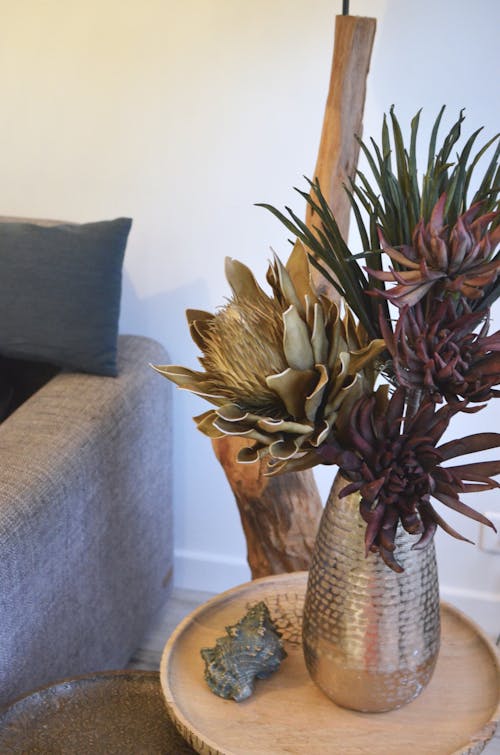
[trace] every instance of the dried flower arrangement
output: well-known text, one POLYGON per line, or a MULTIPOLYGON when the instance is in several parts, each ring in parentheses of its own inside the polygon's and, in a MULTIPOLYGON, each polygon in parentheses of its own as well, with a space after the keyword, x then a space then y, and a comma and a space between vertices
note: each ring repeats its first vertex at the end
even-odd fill
POLYGON ((347 188, 363 251, 352 254, 316 181, 309 183, 310 192, 299 191, 318 221, 311 230, 289 207, 285 213, 265 204, 294 235, 294 250, 285 266, 276 258, 266 274, 272 295, 266 295, 246 266, 233 260, 226 261, 226 274, 232 290, 231 300, 215 314, 188 309, 191 336, 204 354, 200 359, 204 372, 177 366, 159 366, 155 369, 181 387, 204 397, 215 407, 195 418, 198 428, 209 437, 240 436, 249 440, 238 459, 247 464, 267 456, 270 474, 302 470, 320 464, 336 464, 347 483, 342 494, 361 493, 360 513, 366 523, 365 552, 378 552, 388 566, 399 572, 394 543, 398 523, 420 538, 414 547, 424 548, 439 526, 454 537, 465 540, 440 516, 431 499, 493 528, 487 518, 461 501, 459 495, 499 487, 492 477, 500 473, 500 461, 479 461, 451 466, 441 465, 456 457, 500 446, 500 433, 484 432, 439 444, 454 414, 479 411, 491 398, 500 395, 500 330, 488 336, 489 309, 500 293, 500 260, 499 163, 500 149, 497 145, 470 204, 467 197, 476 165, 497 140, 491 138, 472 158, 472 151, 480 129, 470 136, 455 160, 451 155, 461 136, 462 113, 438 148, 437 142, 443 107, 432 129, 426 171, 419 185, 416 154, 420 112, 413 118, 408 149, 393 108, 383 122, 381 144, 359 142, 374 177, 371 184, 361 171, 347 188), (318 268, 346 303, 343 318, 336 303, 312 288, 309 264, 318 268))

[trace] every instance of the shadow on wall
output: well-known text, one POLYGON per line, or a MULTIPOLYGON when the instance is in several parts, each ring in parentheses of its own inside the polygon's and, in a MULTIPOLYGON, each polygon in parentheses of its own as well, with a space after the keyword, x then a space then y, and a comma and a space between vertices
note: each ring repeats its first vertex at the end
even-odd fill
MULTIPOLYGON (((173 478, 173 491, 175 526, 175 541, 178 547, 210 551, 215 535, 210 528, 217 528, 216 522, 224 521, 234 532, 234 549, 241 550, 243 546, 239 517, 223 472, 210 449, 210 441, 197 430, 192 418, 209 407, 202 399, 172 386, 172 423, 174 438, 172 463, 175 471, 173 478), (191 463, 192 458, 197 458, 197 474, 193 475, 191 463), (208 501, 210 505, 199 510, 199 502, 208 501)), ((158 341, 166 348, 171 362, 195 369, 200 368, 197 359, 200 353, 190 336, 185 314, 186 307, 200 308, 213 311, 206 285, 200 278, 186 286, 141 299, 128 275, 124 272, 122 288, 122 310, 120 322, 120 332, 148 336, 158 341)), ((159 387, 166 379, 158 375, 159 387)))
POLYGON ((209 303, 208 285, 201 279, 196 280, 186 286, 166 291, 144 298, 139 297, 129 275, 124 270, 122 284, 121 315, 119 329, 121 333, 126 333, 144 335, 157 340, 165 346, 173 362, 196 368, 196 358, 199 352, 191 339, 185 314, 186 308, 206 309, 211 312, 213 308, 209 303))
MULTIPOLYGON (((187 307, 210 309, 207 303, 209 297, 206 283, 201 278, 188 285, 143 298, 139 296, 128 274, 124 271, 122 282, 122 298, 120 324, 120 332, 147 336, 156 340, 166 348, 170 363, 178 364, 196 369, 200 366, 197 360, 199 351, 191 339, 185 313, 187 307)), ((178 467, 184 449, 193 442, 192 437, 192 416, 203 410, 202 402, 184 391, 180 391, 173 386, 172 418, 175 435, 174 456, 174 465, 178 467)), ((179 475, 175 481, 176 493, 175 500, 183 500, 184 492, 183 475, 179 475)), ((159 384, 166 379, 158 375, 159 384)))

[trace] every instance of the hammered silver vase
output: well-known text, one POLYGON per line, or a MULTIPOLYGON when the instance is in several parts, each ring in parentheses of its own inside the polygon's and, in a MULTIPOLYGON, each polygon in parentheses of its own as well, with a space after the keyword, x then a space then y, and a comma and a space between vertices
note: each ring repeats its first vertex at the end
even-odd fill
POLYGON ((408 535, 401 527, 396 536, 397 559, 405 571, 399 575, 386 566, 378 554, 364 555, 364 539, 365 525, 359 513, 359 493, 339 499, 338 493, 347 483, 337 474, 321 519, 306 591, 302 636, 305 662, 311 678, 339 706, 365 712, 381 712, 398 708, 414 699, 430 681, 438 655, 440 638, 439 591, 434 542, 421 551, 410 549, 419 536, 408 535))

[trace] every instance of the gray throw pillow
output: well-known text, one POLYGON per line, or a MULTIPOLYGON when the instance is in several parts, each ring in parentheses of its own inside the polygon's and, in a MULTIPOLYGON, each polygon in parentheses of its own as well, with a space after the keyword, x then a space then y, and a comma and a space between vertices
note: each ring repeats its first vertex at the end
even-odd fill
POLYGON ((83 224, 60 224, 45 226, 29 222, 0 222, 0 354, 9 357, 47 362, 67 369, 114 377, 117 373, 116 357, 123 257, 132 220, 125 217, 114 220, 83 224))

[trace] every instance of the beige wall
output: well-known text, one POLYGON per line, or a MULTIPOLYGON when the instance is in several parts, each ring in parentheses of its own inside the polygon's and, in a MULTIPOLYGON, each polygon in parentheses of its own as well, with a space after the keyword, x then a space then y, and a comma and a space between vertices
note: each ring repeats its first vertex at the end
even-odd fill
MULTIPOLYGON (((284 257, 288 251, 285 231, 254 202, 267 201, 280 206, 292 203, 300 213, 303 209, 290 188, 313 170, 330 67, 334 15, 342 4, 328 0, 41 0, 0 0, 0 207, 2 214, 37 215, 84 221, 129 214, 135 219, 125 266, 122 330, 150 334, 166 344, 174 362, 195 365, 196 351, 188 336, 183 313, 187 306, 214 309, 228 292, 223 275, 223 256, 233 255, 252 265, 262 280, 271 245, 284 257)), ((439 0, 351 0, 351 12, 378 17, 378 26, 366 106, 365 135, 378 135, 382 114, 394 102, 404 124, 423 105, 423 134, 442 103, 449 104, 448 123, 462 105, 468 109, 468 131, 483 123, 489 136, 498 128, 498 5, 496 0, 439 0)), ((245 549, 235 506, 206 439, 195 432, 191 416, 205 409, 200 400, 175 393, 176 539, 180 583, 215 590, 246 578, 245 549)), ((439 537, 441 570, 446 586, 500 596, 500 557, 486 556, 474 548, 439 537)), ((477 527, 456 520, 455 524, 476 540, 477 527)), ((323 491, 328 487, 330 472, 324 469, 319 476, 323 491)), ((495 492, 483 506, 500 508, 495 492)), ((471 424, 495 421, 492 411, 471 424)))

